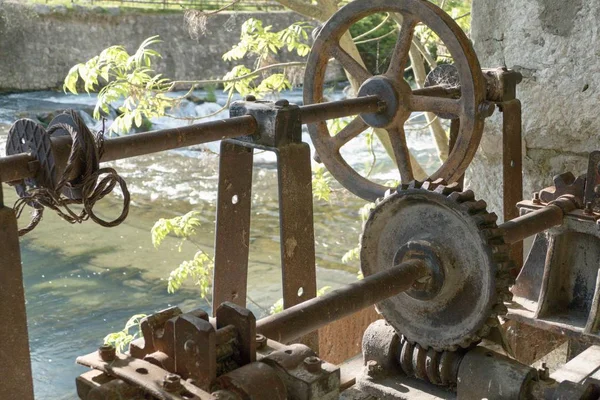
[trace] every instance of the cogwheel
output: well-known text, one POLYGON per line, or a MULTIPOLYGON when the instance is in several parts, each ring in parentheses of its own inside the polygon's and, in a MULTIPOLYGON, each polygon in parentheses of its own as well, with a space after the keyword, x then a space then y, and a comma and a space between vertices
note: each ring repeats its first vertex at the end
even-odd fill
POLYGON ((418 344, 423 349, 445 350, 452 351, 470 346, 489 334, 490 328, 498 325, 498 317, 507 313, 504 301, 509 301, 512 296, 509 287, 514 283, 511 274, 512 264, 509 258, 509 248, 496 224, 497 215, 487 212, 485 201, 476 200, 472 191, 461 191, 457 184, 445 185, 444 181, 424 182, 414 181, 398 188, 397 192, 387 197, 374 208, 365 224, 361 239, 361 268, 365 277, 410 259, 420 258, 432 269, 432 277, 416 282, 410 290, 377 304, 377 308, 389 323, 410 342, 418 344))

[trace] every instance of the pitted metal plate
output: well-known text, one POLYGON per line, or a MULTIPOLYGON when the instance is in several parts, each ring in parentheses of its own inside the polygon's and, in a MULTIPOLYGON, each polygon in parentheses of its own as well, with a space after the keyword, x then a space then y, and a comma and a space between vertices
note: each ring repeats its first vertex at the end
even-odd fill
POLYGON ((432 297, 416 296, 409 291, 379 303, 377 307, 391 325, 411 342, 415 342, 425 348, 433 348, 437 350, 454 350, 460 347, 467 347, 489 333, 489 326, 498 314, 505 312, 502 300, 507 293, 510 282, 508 275, 508 247, 502 244, 502 237, 493 237, 496 233, 495 215, 485 212, 485 203, 474 201, 472 192, 459 192, 440 185, 436 192, 420 189, 402 190, 388 197, 373 210, 365 226, 361 241, 361 267, 364 275, 368 276, 396 265, 398 256, 409 243, 429 243, 431 252, 435 253, 443 271, 443 282, 432 297))
POLYGON ((6 147, 6 155, 12 155, 26 153, 30 153, 36 158, 39 163, 36 176, 32 178, 28 178, 24 180, 25 184, 19 184, 15 186, 17 192, 21 198, 26 195, 27 188, 37 188, 41 187, 54 188, 56 181, 56 167, 50 141, 50 137, 41 125, 32 120, 26 119, 20 119, 14 123, 9 131, 6 147))

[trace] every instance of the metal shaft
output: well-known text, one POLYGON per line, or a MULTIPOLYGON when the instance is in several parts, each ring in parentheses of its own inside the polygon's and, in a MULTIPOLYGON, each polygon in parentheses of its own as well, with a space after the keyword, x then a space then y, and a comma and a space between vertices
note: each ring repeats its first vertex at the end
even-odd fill
POLYGON ((498 227, 503 231, 504 241, 511 244, 522 240, 551 228, 562 224, 565 213, 569 212, 577 208, 576 204, 567 197, 561 197, 552 203, 541 208, 502 224, 498 227))
POLYGON ((375 274, 331 292, 289 308, 277 314, 262 319, 257 322, 256 332, 276 341, 284 343, 292 341, 332 322, 352 314, 411 288, 415 280, 419 279, 429 274, 429 270, 423 262, 418 260, 411 260, 375 274))
MULTIPOLYGON (((216 121, 205 122, 177 128, 160 130, 108 139, 105 140, 102 162, 110 161, 132 157, 225 139, 251 135, 257 131, 258 125, 254 117, 247 115, 216 121)), ((347 116, 356 115, 363 112, 375 112, 385 108, 385 104, 376 96, 366 96, 360 98, 315 104, 301 107, 301 117, 303 123, 308 123, 347 116)), ((0 182, 8 182, 36 176, 39 165, 33 156, 24 153, 0 158, 0 182)), ((72 142, 70 136, 51 138, 57 165, 64 165, 68 156, 72 142)))

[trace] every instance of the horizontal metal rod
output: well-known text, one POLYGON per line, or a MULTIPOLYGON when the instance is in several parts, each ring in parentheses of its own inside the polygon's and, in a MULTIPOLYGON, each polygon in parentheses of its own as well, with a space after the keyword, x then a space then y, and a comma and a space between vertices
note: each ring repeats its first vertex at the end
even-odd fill
POLYGON ((537 234, 551 228, 563 224, 564 214, 577 208, 576 203, 565 197, 561 197, 552 203, 541 208, 501 224, 498 228, 502 230, 505 242, 511 244, 522 240, 526 238, 537 234))
MULTIPOLYGON (((253 134, 257 131, 258 127, 256 119, 248 115, 221 120, 206 122, 175 128, 159 130, 107 139, 104 142, 104 149, 101 161, 106 162, 158 152, 253 134)), ((308 123, 354 115, 365 112, 376 112, 385 108, 385 103, 379 100, 378 96, 365 96, 365 97, 301 106, 301 118, 303 123, 308 123)), ((0 182, 6 182, 15 181, 36 176, 39 165, 32 155, 24 153, 0 158, 0 182)), ((64 168, 72 142, 69 136, 51 138, 53 151, 56 158, 55 163, 64 168)))
POLYGON ((356 98, 324 103, 320 103, 302 106, 300 107, 302 124, 307 124, 317 122, 365 113, 373 113, 385 110, 386 104, 377 96, 365 96, 356 98))
POLYGON ((407 290, 413 285, 414 281, 428 275, 430 271, 423 262, 418 260, 410 260, 323 295, 309 300, 271 316, 262 319, 257 322, 256 331, 273 340, 284 343, 293 341, 334 321, 338 320, 407 290))

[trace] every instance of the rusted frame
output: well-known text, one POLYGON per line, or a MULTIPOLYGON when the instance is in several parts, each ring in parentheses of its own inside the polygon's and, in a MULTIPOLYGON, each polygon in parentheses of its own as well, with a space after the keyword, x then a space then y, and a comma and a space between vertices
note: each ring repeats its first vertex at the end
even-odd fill
POLYGON ((213 291, 213 316, 220 304, 228 301, 243 307, 246 305, 251 205, 251 199, 253 156, 253 149, 228 141, 222 141, 220 149, 218 193, 217 202, 217 214, 215 234, 215 245, 213 291))
POLYGON ((21 261, 17 221, 14 211, 4 205, 2 188, 0 184, 0 310, 0 316, 2 320, 0 324, 0 399, 14 399, 33 400, 34 396, 26 313, 24 288, 21 261))
MULTIPOLYGON (((503 114, 502 134, 503 176, 503 213, 504 221, 509 221, 519 216, 519 211, 516 204, 523 199, 523 187, 522 146, 522 117, 521 102, 517 99, 511 99, 498 104, 500 110, 503 114)), ((511 258, 516 264, 519 271, 523 263, 523 242, 519 241, 511 244, 511 258)))
POLYGON ((234 103, 230 112, 233 117, 243 114, 255 116, 259 127, 253 135, 222 142, 219 175, 219 188, 215 250, 215 266, 213 288, 213 314, 222 302, 229 301, 243 307, 246 305, 248 267, 253 147, 275 152, 277 159, 283 302, 286 309, 316 296, 316 276, 310 147, 302 141, 301 129, 304 114, 301 108, 283 100, 275 104, 250 101, 234 103), (232 204, 232 196, 237 196, 236 204, 232 204))

